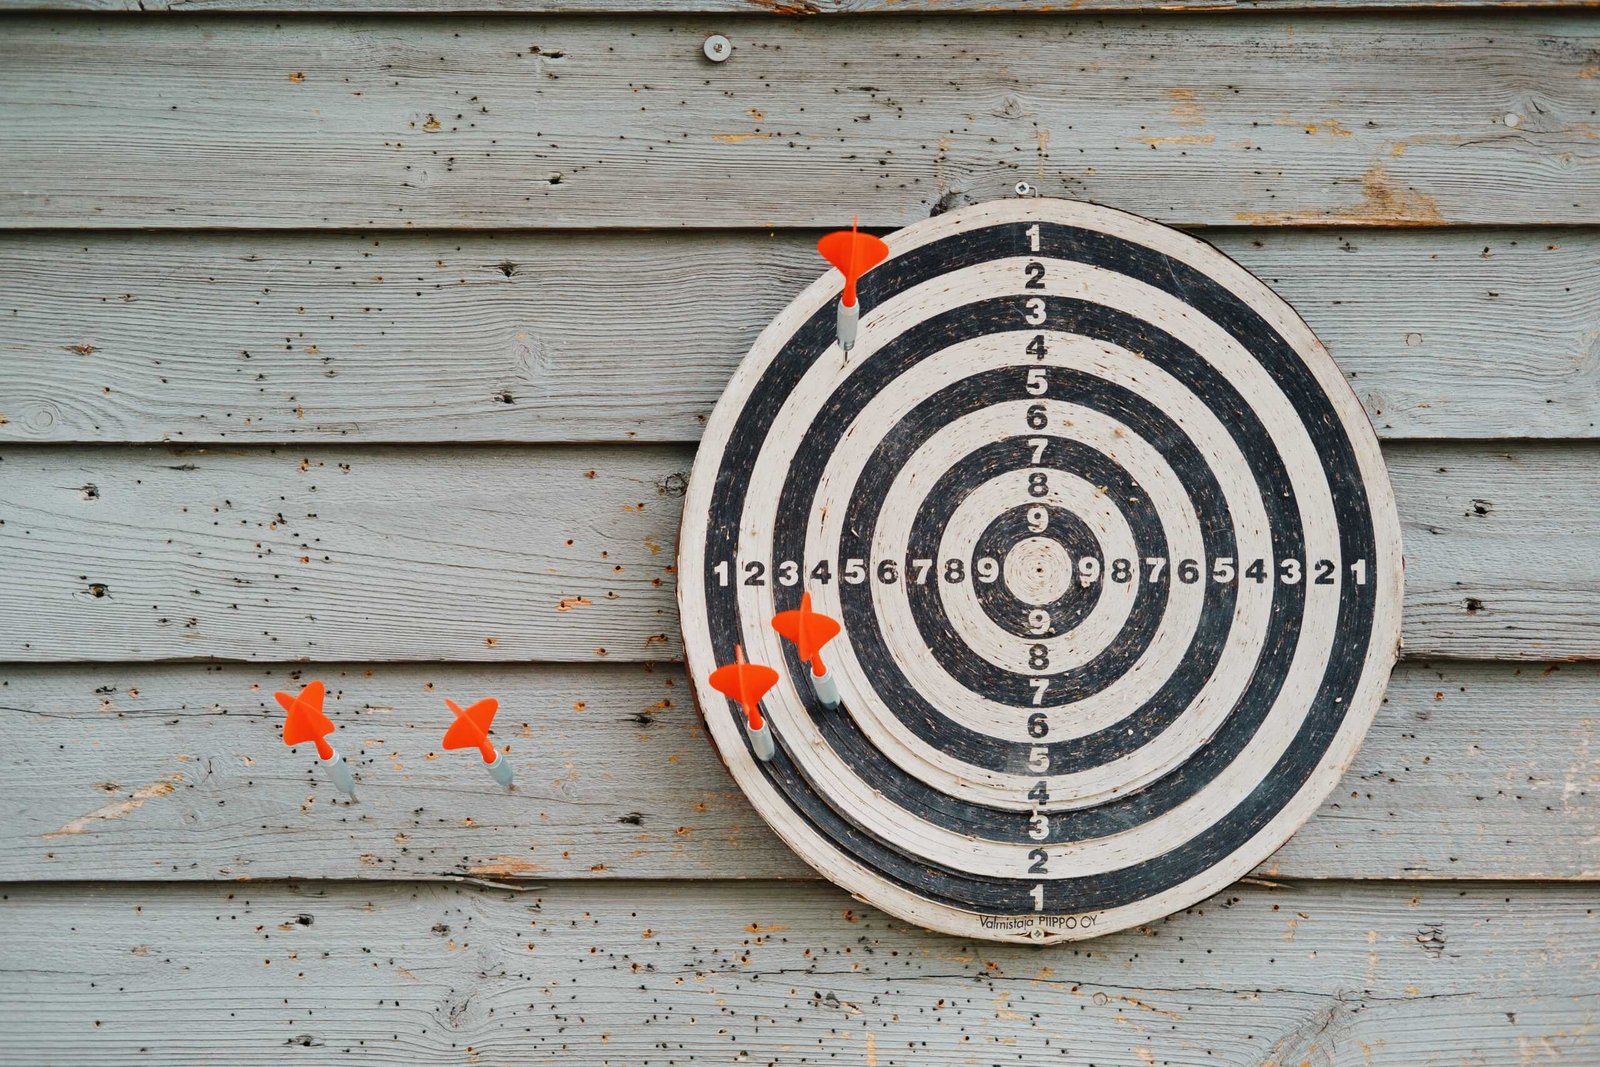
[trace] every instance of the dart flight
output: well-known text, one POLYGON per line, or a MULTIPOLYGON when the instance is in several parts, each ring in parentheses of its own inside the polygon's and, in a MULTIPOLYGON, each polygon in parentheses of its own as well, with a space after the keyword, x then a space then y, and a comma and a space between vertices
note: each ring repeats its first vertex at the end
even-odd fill
POLYGON ((796 645, 800 658, 811 666, 812 684, 819 700, 825 708, 832 710, 839 705, 840 699, 836 683, 827 670, 821 655, 822 647, 841 633, 842 626, 837 620, 813 610, 809 592, 804 592, 798 609, 779 613, 772 620, 773 627, 782 636, 796 645))
POLYGON ((836 322, 839 345, 847 358, 856 341, 860 312, 857 294, 857 282, 862 275, 887 258, 889 250, 884 241, 873 235, 859 232, 854 219, 851 230, 831 232, 818 241, 818 252, 844 276, 844 288, 838 307, 836 322))
POLYGON ((280 692, 273 694, 286 713, 283 735, 284 743, 291 747, 310 741, 314 743, 319 759, 332 783, 347 795, 354 796, 355 788, 352 772, 342 757, 326 738, 336 727, 323 711, 326 686, 319 680, 313 680, 297 695, 280 692))
POLYGON ((513 769, 489 739, 488 733, 499 706, 497 698, 488 698, 477 702, 464 709, 448 698, 444 701, 456 718, 444 735, 442 745, 446 750, 477 748, 485 766, 497 783, 509 788, 513 781, 513 769))
POLYGON ((775 741, 760 708, 760 700, 778 681, 779 675, 773 668, 747 661, 741 644, 736 646, 736 662, 719 667, 708 677, 711 686, 742 706, 746 714, 746 729, 756 754, 763 761, 770 761, 776 753, 775 741))

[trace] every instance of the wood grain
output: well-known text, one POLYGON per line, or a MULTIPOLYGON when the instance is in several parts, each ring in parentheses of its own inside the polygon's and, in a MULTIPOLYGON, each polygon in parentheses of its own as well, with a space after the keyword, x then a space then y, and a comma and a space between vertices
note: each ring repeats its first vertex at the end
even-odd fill
MULTIPOLYGON (((384 446, 196 449, 15 446, 0 452, 0 572, 9 600, 0 622, 0 658, 17 661, 220 659, 293 660, 660 661, 681 656, 673 595, 673 562, 688 449, 652 446, 401 448, 384 446)), ((1592 549, 1600 515, 1600 464, 1592 447, 1525 444, 1490 452, 1481 446, 1396 444, 1385 450, 1400 505, 1407 562, 1405 642, 1408 656, 1542 660, 1600 657, 1600 565, 1592 549)))
POLYGON ((234 655, 278 659, 650 660, 675 658, 678 643, 672 601, 673 545, 679 518, 677 487, 691 459, 685 449, 615 448, 309 450, 16 450, 5 454, 1 536, 13 605, 6 659, 189 658, 234 655))
MULTIPOLYGON (((646 14, 735 14, 757 12, 779 16, 920 13, 1013 12, 1036 15, 1061 13, 1064 6, 1044 0, 501 0, 488 9, 480 0, 0 0, 0 11, 63 11, 302 12, 403 13, 444 12, 471 14, 484 12, 646 14)), ((1374 11, 1413 11, 1437 9, 1509 9, 1576 8, 1594 6, 1593 0, 1074 0, 1069 10, 1081 13, 1231 12, 1374 11)))
POLYGON ((929 1065, 1056 1061, 1109 1064, 1519 1064, 1593 1062, 1600 1050, 1594 1019, 1600 1007, 1600 921, 1590 887, 1298 885, 1286 888, 1235 887, 1182 914, 1068 951, 969 942, 908 929, 830 887, 755 882, 689 886, 636 883, 558 886, 525 895, 458 887, 360 884, 100 887, 63 899, 57 886, 10 887, 1 899, 10 949, 0 961, 0 1016, 7 1019, 8 1054, 26 1063, 280 1064, 288 1060, 361 1062, 704 1063, 929 1065))
POLYGON ((1585 15, 1457 13, 1368 21, 1328 15, 1071 19, 718 20, 460 19, 126 20, 14 19, 0 42, 0 97, 7 113, 7 150, 0 158, 0 227, 539 228, 830 226, 857 212, 864 226, 899 226, 955 204, 1009 194, 1018 180, 1174 223, 1375 226, 1593 221, 1600 214, 1599 34, 1585 15), (732 59, 712 65, 700 51, 711 28, 733 39, 732 59))
MULTIPOLYGON (((0 241, 0 440, 74 442, 502 441, 694 441, 730 374, 759 332, 823 268, 811 235, 712 233, 695 235, 306 235, 124 234, 11 236, 0 241)), ((1331 349, 1384 438, 1595 438, 1600 428, 1600 233, 1590 230, 1340 232, 1254 229, 1216 231, 1206 236, 1285 295, 1331 349)))
MULTIPOLYGON (((542 667, 420 665, 229 667, 108 665, 103 667, 7 667, 0 671, 0 709, 7 743, 0 747, 0 804, 12 816, 0 824, 0 880, 210 880, 285 878, 545 880, 549 879, 815 877, 761 822, 715 757, 678 666, 542 667), (294 690, 314 675, 330 684, 329 710, 359 777, 358 804, 338 800, 308 752, 283 749, 274 689, 294 690), (491 694, 504 702, 495 734, 517 770, 516 792, 504 792, 464 753, 441 753, 445 695, 460 700, 491 694)), ((1600 667, 1407 663, 1397 669, 1387 701, 1345 780, 1316 815, 1258 872, 1269 878, 1600 878, 1600 667)))

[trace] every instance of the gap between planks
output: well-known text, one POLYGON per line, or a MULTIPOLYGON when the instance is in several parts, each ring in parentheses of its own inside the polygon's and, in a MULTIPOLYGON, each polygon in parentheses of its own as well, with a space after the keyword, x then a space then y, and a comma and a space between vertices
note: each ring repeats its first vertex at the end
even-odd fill
MULTIPOLYGON (((17 813, 0 825, 0 879, 103 877, 166 880, 303 877, 549 879, 813 877, 753 813, 710 747, 681 669, 657 665, 500 666, 434 663, 254 666, 46 665, 0 671, 0 809, 17 813), (329 684, 328 710, 360 781, 355 806, 335 795, 307 753, 284 750, 273 690, 294 690, 314 676, 329 684), (503 701, 494 739, 516 768, 517 790, 499 790, 466 754, 441 752, 445 696, 466 702, 487 694, 503 701)), ((1351 768, 1312 819, 1256 873, 1266 878, 1593 879, 1600 874, 1600 665, 1405 664, 1396 670, 1385 701, 1351 768)))

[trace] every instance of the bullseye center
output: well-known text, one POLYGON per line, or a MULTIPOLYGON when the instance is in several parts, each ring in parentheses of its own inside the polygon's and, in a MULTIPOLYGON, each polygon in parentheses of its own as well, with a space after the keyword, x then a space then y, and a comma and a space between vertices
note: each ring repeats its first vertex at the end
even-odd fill
POLYGON ((1064 596, 1070 587, 1072 574, 1072 563, 1069 552, 1056 541, 1041 537, 1034 537, 1017 542, 1007 555, 1004 564, 1004 576, 1007 587, 1013 596, 1025 603, 1040 605, 1050 604, 1064 596))

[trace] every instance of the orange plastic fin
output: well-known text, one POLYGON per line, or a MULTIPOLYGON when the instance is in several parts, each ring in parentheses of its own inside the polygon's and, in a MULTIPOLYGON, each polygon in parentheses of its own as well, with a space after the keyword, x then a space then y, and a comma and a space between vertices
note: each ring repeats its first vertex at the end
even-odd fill
POLYGON ((279 692, 273 695, 285 710, 286 716, 283 731, 283 739, 286 745, 293 746, 309 741, 314 741, 320 758, 332 759, 333 750, 324 737, 335 730, 334 724, 324 713, 325 686, 319 679, 310 683, 297 695, 279 692))
POLYGON ((845 280, 842 301, 847 306, 855 306, 857 299, 857 283, 860 277, 887 258, 889 250, 884 241, 874 235, 860 232, 853 225, 851 230, 836 231, 825 235, 818 241, 818 252, 843 275, 845 280))
POLYGON ((773 627, 782 636, 796 644, 801 660, 812 664, 816 674, 826 673, 821 668, 821 649, 843 630, 839 621, 812 609, 810 593, 802 593, 799 609, 779 613, 772 620, 773 627))
POLYGON ((760 729, 764 722, 759 705, 760 701, 779 679, 778 671, 764 665, 751 663, 746 660, 741 644, 736 646, 736 662, 716 668, 708 679, 713 688, 741 705, 746 713, 751 729, 760 729))
POLYGON ((447 697, 445 702, 456 718, 443 737, 442 747, 448 750, 476 747, 486 762, 493 762, 496 757, 496 752, 488 736, 488 731, 498 710, 498 700, 492 697, 481 700, 464 709, 447 697))

